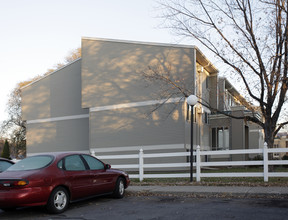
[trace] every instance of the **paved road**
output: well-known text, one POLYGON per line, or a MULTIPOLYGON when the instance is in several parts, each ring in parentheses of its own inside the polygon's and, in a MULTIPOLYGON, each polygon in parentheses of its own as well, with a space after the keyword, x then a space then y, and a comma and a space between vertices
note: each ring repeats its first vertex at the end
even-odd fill
POLYGON ((27 208, 14 211, 9 213, 0 211, 0 220, 8 219, 11 220, 17 219, 26 220, 59 220, 63 219, 76 220, 92 220, 96 219, 115 220, 119 220, 126 219, 130 220, 163 219, 167 220, 172 219, 180 219, 207 220, 211 219, 215 220, 219 219, 223 220, 230 219, 242 219, 264 220, 269 219, 278 220, 282 220, 287 218, 288 210, 288 201, 285 199, 245 199, 205 198, 195 198, 183 197, 175 195, 167 196, 130 196, 119 200, 110 198, 98 198, 73 204, 70 207, 65 213, 58 215, 50 215, 44 212, 43 208, 27 208))

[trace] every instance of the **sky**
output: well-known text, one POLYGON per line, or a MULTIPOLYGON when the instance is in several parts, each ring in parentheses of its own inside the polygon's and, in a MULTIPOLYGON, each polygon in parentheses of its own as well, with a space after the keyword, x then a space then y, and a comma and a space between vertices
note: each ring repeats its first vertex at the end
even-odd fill
POLYGON ((0 55, 1 86, 0 87, 0 121, 7 119, 6 105, 8 100, 8 96, 18 83, 22 81, 28 80, 38 75, 44 74, 49 68, 53 68, 56 63, 63 62, 65 57, 73 50, 81 46, 81 37, 89 37, 128 40, 149 42, 172 43, 179 43, 179 40, 167 29, 159 28, 163 20, 159 18, 161 11, 157 2, 153 0, 61 0, 0 0, 0 26, 1 30, 0 39, 1 46, 0 55))

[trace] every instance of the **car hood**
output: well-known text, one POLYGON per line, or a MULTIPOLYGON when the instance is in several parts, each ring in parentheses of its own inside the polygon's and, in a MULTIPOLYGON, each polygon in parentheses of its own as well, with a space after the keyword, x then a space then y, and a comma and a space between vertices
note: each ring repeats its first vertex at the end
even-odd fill
POLYGON ((109 171, 114 173, 118 173, 126 176, 127 175, 128 175, 125 171, 117 169, 111 168, 110 167, 109 171))

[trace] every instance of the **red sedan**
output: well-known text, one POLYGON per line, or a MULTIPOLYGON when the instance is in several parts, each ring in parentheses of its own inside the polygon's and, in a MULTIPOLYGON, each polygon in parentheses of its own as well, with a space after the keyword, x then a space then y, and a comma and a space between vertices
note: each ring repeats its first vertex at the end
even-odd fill
POLYGON ((49 153, 28 157, 11 166, 7 170, 0 174, 0 208, 4 210, 18 207, 29 206, 46 206, 47 210, 52 213, 60 213, 66 210, 70 202, 99 195, 112 194, 117 198, 122 198, 130 182, 128 174, 122 171, 110 168, 111 166, 87 154, 71 153, 49 153))

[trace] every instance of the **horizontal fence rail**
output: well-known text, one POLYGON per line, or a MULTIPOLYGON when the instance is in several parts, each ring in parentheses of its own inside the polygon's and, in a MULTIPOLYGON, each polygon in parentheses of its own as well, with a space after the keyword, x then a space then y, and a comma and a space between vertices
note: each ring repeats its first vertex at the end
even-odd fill
MULTIPOLYGON (((195 176, 197 182, 201 181, 201 178, 210 177, 263 177, 265 182, 268 182, 268 177, 288 177, 288 172, 269 172, 268 165, 288 165, 288 160, 268 160, 268 153, 288 153, 288 148, 267 148, 267 144, 265 143, 262 149, 231 150, 213 151, 201 151, 199 146, 197 146, 197 150, 193 153, 197 160, 193 163, 193 167, 197 172, 192 176, 195 176), (263 166, 263 172, 256 172, 212 173, 202 173, 200 168, 215 167, 224 167, 239 166, 263 166), (251 161, 252 160, 240 161, 224 161, 206 162, 201 160, 202 156, 225 155, 238 155, 242 155, 253 154, 262 155, 263 160, 251 161)), ((190 177, 191 173, 174 173, 152 174, 144 173, 144 169, 163 168, 190 168, 190 162, 182 163, 144 163, 145 159, 150 158, 159 158, 182 157, 190 158, 190 152, 162 153, 145 154, 141 148, 138 154, 120 155, 114 155, 98 156, 96 157, 102 160, 109 159, 124 159, 122 160, 131 159, 137 159, 138 163, 134 164, 130 164, 112 165, 113 168, 122 169, 137 169, 139 174, 129 174, 130 178, 138 178, 141 182, 145 178, 183 178, 190 177)), ((94 151, 91 155, 95 156, 94 151)))

